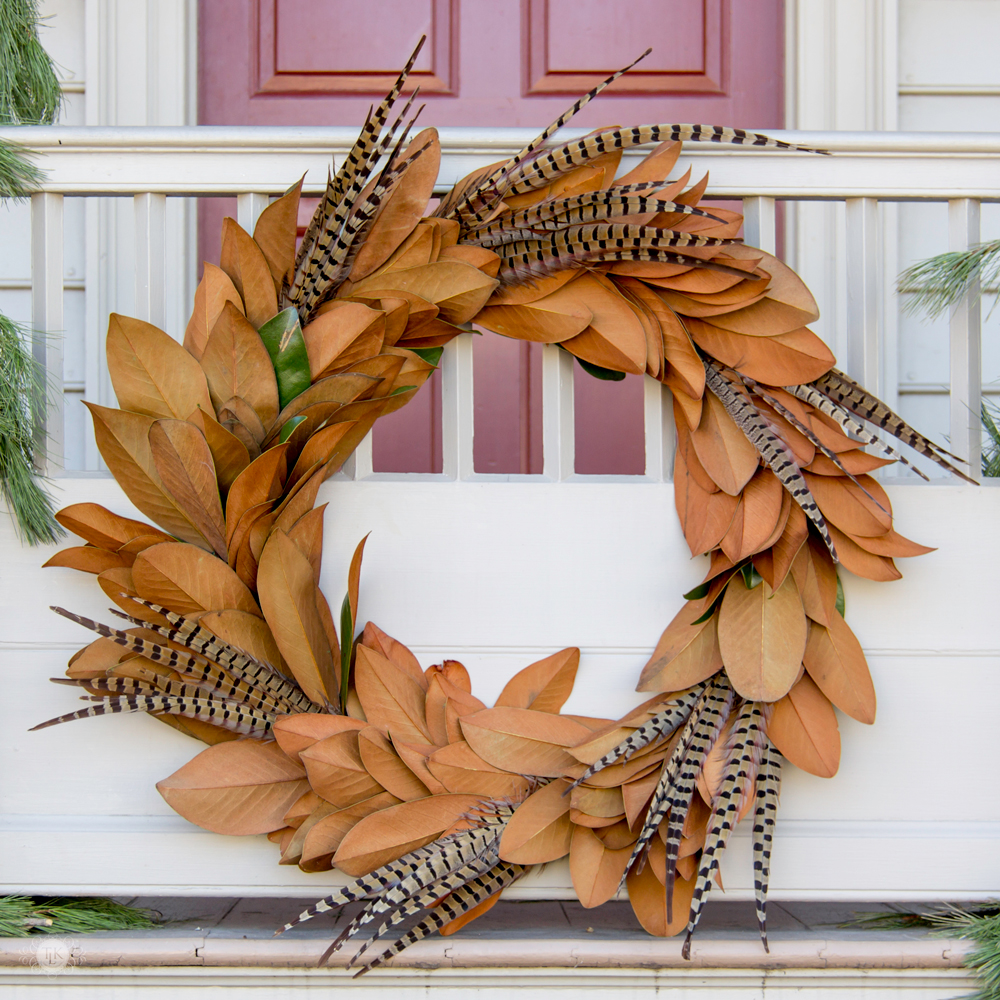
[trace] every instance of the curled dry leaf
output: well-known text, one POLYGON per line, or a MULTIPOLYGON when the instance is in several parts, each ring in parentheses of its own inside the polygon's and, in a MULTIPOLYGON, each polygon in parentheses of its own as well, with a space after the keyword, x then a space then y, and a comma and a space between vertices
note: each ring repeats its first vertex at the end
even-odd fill
POLYGON ((306 770, 310 786, 318 795, 338 808, 344 808, 379 793, 383 788, 366 768, 359 751, 359 731, 347 729, 317 742, 299 753, 300 759, 306 770))
POLYGON ((668 920, 664 887, 657 877, 652 864, 648 864, 640 870, 632 869, 625 880, 631 905, 640 923, 647 932, 657 937, 667 937, 677 935, 686 927, 695 885, 695 879, 685 880, 679 871, 674 883, 672 903, 672 920, 668 920))
POLYGON ((466 794, 444 794, 402 803, 369 815, 356 824, 344 838, 336 852, 334 859, 336 866, 348 875, 356 877, 364 874, 434 840, 482 801, 480 796, 466 794))
POLYGON ((565 780, 556 780, 538 789, 520 805, 506 826, 500 842, 500 858, 509 862, 528 865, 545 863, 559 859, 569 852, 573 834, 573 825, 569 819, 570 797, 564 794, 570 785, 565 780))
POLYGON ((277 296, 267 261, 262 251, 248 234, 231 217, 223 220, 221 258, 221 268, 230 278, 244 301, 246 317, 257 330, 278 312, 277 296))
POLYGON ((264 615, 285 662, 302 689, 314 704, 323 705, 337 700, 338 695, 331 648, 317 607, 315 582, 312 566, 290 538, 281 529, 274 529, 261 554, 257 578, 257 589, 264 615))
POLYGON ((768 728, 768 739, 792 764, 809 773, 826 778, 834 776, 839 768, 841 744, 836 714, 830 702, 808 675, 804 674, 787 695, 776 703, 768 728))
POLYGON ((195 292, 193 312, 186 329, 183 345, 193 357, 200 360, 207 344, 210 333, 226 303, 230 302, 242 312, 243 304, 235 285, 222 269, 208 262, 204 262, 203 277, 195 292))
POLYGON ((841 615, 835 612, 830 618, 828 628, 814 622, 809 625, 809 633, 803 659, 805 669, 829 700, 848 715, 862 723, 871 724, 875 721, 876 697, 870 673, 861 645, 841 615))
POLYGON ((43 564, 43 568, 54 567, 64 567, 95 574, 99 574, 109 569, 131 567, 132 559, 93 545, 66 547, 56 553, 43 564))
POLYGON ((798 675, 806 645, 808 624, 798 592, 792 580, 788 580, 774 593, 765 581, 751 590, 746 587, 741 574, 736 574, 729 583, 718 614, 719 647, 726 671, 736 691, 747 700, 774 702, 786 694, 798 675))
POLYGON ((381 730, 374 726, 370 726, 359 732, 358 745, 361 758, 368 772, 388 791, 401 800, 406 801, 427 796, 429 791, 400 758, 392 744, 381 730))
POLYGON ((103 407, 84 401, 93 416, 95 437, 101 456, 130 501, 142 512, 171 534, 194 544, 209 548, 208 543, 187 517, 167 494, 153 462, 148 436, 154 417, 103 407))
POLYGON ((78 535, 93 545, 116 552, 120 547, 135 538, 146 535, 160 535, 163 540, 170 540, 170 536, 146 523, 117 515, 97 503, 79 503, 64 508, 55 515, 57 522, 68 530, 78 535))
POLYGON ((309 830, 302 845, 300 865, 304 870, 317 871, 331 868, 334 854, 349 831, 364 817, 394 805, 399 804, 399 800, 388 792, 384 791, 369 798, 332 813, 318 820, 309 830))
POLYGON ((336 734, 351 731, 360 731, 366 727, 367 723, 347 716, 318 713, 300 713, 279 718, 274 724, 273 731, 279 745, 289 758, 298 761, 300 752, 316 743, 336 734))
POLYGON ((465 716, 461 721, 461 729, 467 742, 477 754, 493 765, 515 773, 555 777, 578 763, 565 749, 582 742, 590 736, 590 731, 582 725, 566 717, 524 709, 508 707, 499 707, 465 716))
POLYGON ((611 899, 616 895, 631 856, 632 844, 613 850, 592 830, 582 827, 574 827, 570 850, 570 871, 577 897, 585 908, 596 907, 611 899))
POLYGON ((150 450, 157 473, 171 497, 220 558, 226 559, 225 524, 213 456, 204 434, 192 423, 185 420, 159 419, 152 424, 149 433, 150 450))
POLYGON ((372 622, 368 622, 365 626, 361 640, 361 644, 379 652, 401 670, 408 674, 426 691, 428 684, 428 680, 415 657, 407 647, 383 631, 372 622))
POLYGON ((211 404, 205 377, 198 363, 182 346, 156 327, 139 320, 113 313, 110 318, 107 339, 107 360, 109 372, 120 407, 124 410, 159 418, 170 417, 185 419, 197 406, 210 410, 211 404))
POLYGON ((719 644, 718 615, 714 615, 706 622, 694 624, 708 608, 709 600, 688 601, 663 633, 650 659, 643 668, 636 690, 643 692, 652 691, 680 691, 710 677, 724 666, 719 644))
POLYGON ((712 393, 705 394, 700 425, 691 435, 692 444, 701 465, 712 480, 722 490, 731 496, 737 496, 756 471, 759 463, 757 451, 729 415, 721 401, 712 393))
POLYGON ((505 686, 496 702, 496 706, 508 706, 552 713, 558 713, 571 693, 579 664, 580 652, 577 647, 570 647, 534 663, 518 672, 505 686))
POLYGON ((392 735, 394 742, 398 739, 407 743, 428 744, 431 740, 426 721, 424 689, 409 672, 400 669, 379 653, 363 645, 358 645, 353 678, 367 720, 392 735))
POLYGON ((520 799, 530 791, 530 780, 495 767, 489 764, 475 753, 466 741, 457 741, 438 750, 427 759, 427 767, 449 792, 462 792, 478 794, 486 798, 499 799, 520 799))
POLYGON ((268 428, 278 414, 278 388, 274 370, 266 347, 254 327, 232 302, 226 302, 220 315, 211 330, 201 361, 213 404, 218 410, 232 397, 240 397, 253 408, 263 425, 268 428))
POLYGON ((231 608, 259 616, 260 609, 249 590, 225 562, 197 547, 177 542, 165 542, 150 547, 139 553, 132 568, 132 578, 139 596, 167 607, 181 614, 231 608))
POLYGON ((185 819, 213 832, 230 835, 247 835, 265 833, 284 827, 284 813, 308 788, 303 769, 288 758, 276 743, 266 743, 252 740, 219 743, 203 751, 169 777, 157 783, 157 789, 169 805, 185 819))

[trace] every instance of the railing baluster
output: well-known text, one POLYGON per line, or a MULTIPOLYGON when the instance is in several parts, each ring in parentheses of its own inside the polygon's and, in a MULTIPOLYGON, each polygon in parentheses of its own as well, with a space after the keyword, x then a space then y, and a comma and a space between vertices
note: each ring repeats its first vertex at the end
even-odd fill
MULTIPOLYGON (((971 476, 978 479, 980 475, 980 458, 982 442, 981 411, 981 388, 982 380, 980 283, 978 278, 970 287, 966 296, 952 308, 950 316, 950 415, 951 451, 969 462, 971 476)), ((949 251, 963 251, 980 241, 980 202, 974 199, 954 199, 949 202, 949 251)))
POLYGON ((744 239, 746 244, 764 250, 772 255, 776 253, 776 223, 774 198, 758 196, 743 198, 744 228, 744 239))
POLYGON ((46 379, 34 403, 35 430, 34 445, 36 466, 41 471, 49 473, 63 466, 64 458, 63 338, 65 334, 63 291, 63 198, 61 194, 42 193, 31 196, 32 234, 32 353, 46 379))
POLYGON ((846 198, 847 302, 847 373, 877 395, 881 395, 880 374, 880 348, 878 324, 879 306, 877 238, 878 204, 875 198, 846 198))
POLYGON ((563 480, 573 475, 575 470, 575 428, 573 355, 555 345, 543 345, 543 471, 545 476, 553 480, 563 480))
POLYGON ((474 419, 473 380, 473 333, 464 333, 445 346, 441 361, 442 387, 442 463, 444 475, 459 480, 469 478, 474 472, 473 445, 474 419))
POLYGON ((269 198, 267 194, 253 193, 237 195, 237 222, 246 232, 252 235, 253 230, 260 215, 269 204, 269 198))
POLYGON ((166 196, 162 194, 147 193, 134 196, 135 224, 135 316, 163 329, 165 325, 165 222, 166 196))
POLYGON ((645 466, 645 476, 657 481, 666 481, 671 478, 675 440, 671 392, 653 378, 645 378, 644 383, 645 466))
POLYGON ((369 432, 343 464, 342 471, 349 479, 360 480, 373 475, 373 445, 372 432, 369 432))

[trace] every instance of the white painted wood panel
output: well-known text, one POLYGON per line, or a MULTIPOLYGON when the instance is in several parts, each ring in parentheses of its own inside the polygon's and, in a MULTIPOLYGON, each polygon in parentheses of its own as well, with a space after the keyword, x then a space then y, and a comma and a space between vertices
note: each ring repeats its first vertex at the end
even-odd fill
MULTIPOLYGON (((841 717, 845 753, 840 774, 829 782, 786 768, 771 889, 775 899, 915 899, 1000 895, 1000 799, 984 792, 1000 681, 1000 650, 994 627, 1000 560, 1000 491, 991 488, 891 486, 899 531, 940 548, 935 554, 902 562, 904 581, 879 585, 845 575, 848 619, 867 651, 879 698, 879 717, 872 728, 841 717)), ((614 716, 642 699, 632 691, 642 665, 687 588, 701 578, 705 560, 690 560, 677 525, 670 484, 647 481, 461 482, 403 476, 330 481, 319 498, 329 502, 323 586, 331 601, 340 602, 351 551, 368 530, 360 612, 412 647, 424 666, 453 656, 470 668, 476 693, 489 704, 514 671, 566 643, 583 647, 579 680, 566 711, 614 716)), ((48 683, 89 634, 44 609, 54 603, 106 620, 106 601, 93 579, 67 569, 39 569, 48 551, 20 548, 5 525, 0 544, 6 558, 0 582, 0 671, 11 722, 0 735, 2 890, 216 894, 319 894, 335 878, 277 866, 277 849, 264 838, 226 838, 202 832, 170 812, 153 786, 195 754, 201 746, 147 717, 94 718, 30 734, 27 726, 75 707, 71 691, 48 683)), ((61 504, 93 499, 127 515, 134 511, 111 479, 60 479, 61 504)), ((749 837, 741 830, 727 855, 722 874, 730 899, 751 896, 749 837)), ((566 867, 554 864, 516 889, 513 895, 566 897, 572 893, 566 867)))

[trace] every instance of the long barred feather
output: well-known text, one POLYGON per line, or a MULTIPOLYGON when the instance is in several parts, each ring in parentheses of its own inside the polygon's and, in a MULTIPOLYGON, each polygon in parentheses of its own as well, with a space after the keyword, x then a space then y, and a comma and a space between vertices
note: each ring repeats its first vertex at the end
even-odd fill
POLYGON ((839 370, 832 369, 812 383, 813 387, 826 395, 842 407, 866 421, 879 427, 917 452, 963 480, 975 485, 975 480, 955 468, 947 459, 963 460, 935 444, 909 425, 880 400, 839 370))
POLYGON ((133 617, 111 608, 112 613, 187 647, 248 682, 259 683, 280 702, 284 702, 293 710, 303 712, 317 712, 322 708, 314 704, 295 683, 282 675, 271 665, 256 658, 219 638, 202 626, 157 604, 132 595, 129 599, 149 608, 167 619, 172 628, 168 628, 133 617))
POLYGON ((433 932, 440 929, 504 889, 527 872, 529 867, 512 863, 502 862, 488 873, 473 879, 463 887, 456 890, 428 913, 423 920, 397 939, 355 974, 356 978, 375 968, 433 932))
POLYGON ((835 421, 844 434, 858 439, 859 443, 879 450, 882 456, 898 462, 906 466, 922 478, 928 480, 927 476, 900 453, 873 433, 849 411, 845 410, 811 384, 805 384, 784 387, 786 391, 812 406, 817 410, 835 421))
POLYGON ((99 704, 54 718, 32 727, 30 731, 40 730, 58 724, 79 719, 107 714, 144 712, 177 715, 209 723, 243 735, 265 736, 270 732, 273 721, 271 717, 236 702, 210 696, 184 698, 158 694, 115 697, 102 700, 99 704))
MULTIPOLYGON (((204 657, 184 654, 179 651, 127 633, 57 607, 52 607, 57 613, 115 642, 128 651, 138 653, 144 658, 186 675, 198 686, 222 695, 227 698, 244 701, 252 707, 270 711, 289 710, 291 706, 274 698, 265 690, 261 690, 243 680, 238 680, 204 657)), ((129 619, 139 624, 139 619, 129 619)))
POLYGON ((836 549, 824 518, 801 473, 793 453, 780 436, 769 428, 761 415, 749 400, 734 388, 713 363, 705 361, 706 387, 720 400, 735 423, 753 445, 791 496, 817 528, 834 561, 838 560, 836 549))
MULTIPOLYGON (((644 824, 626 868, 626 873, 645 856, 649 844, 667 813, 676 806, 679 819, 692 800, 688 788, 693 786, 708 754, 718 737, 730 714, 734 698, 734 693, 727 675, 720 670, 706 687, 692 713, 670 759, 665 764, 648 808, 644 824)), ((626 881, 623 873, 621 885, 626 881)))
POLYGON ((460 205, 445 212, 444 218, 457 218, 464 224, 483 221, 485 216, 480 209, 484 193, 494 190, 502 179, 507 180, 522 163, 537 155, 547 141, 608 86, 652 52, 650 47, 644 53, 627 66, 611 75, 580 98, 517 154, 481 180, 474 189, 465 193, 460 205))
POLYGON ((696 246, 701 247, 727 246, 743 242, 737 239, 708 237, 649 226, 617 223, 597 223, 562 227, 550 234, 536 232, 529 229, 514 229, 489 237, 478 245, 494 248, 503 256, 549 247, 562 252, 569 252, 611 249, 674 247, 696 246))
POLYGON ((763 702, 748 702, 743 704, 727 745, 728 761, 723 772, 720 790, 713 803, 693 895, 685 943, 682 952, 684 958, 690 958, 690 943, 713 878, 737 820, 739 812, 754 784, 766 739, 766 708, 763 702))
POLYGON ((765 952, 769 952, 766 930, 766 907, 770 868, 770 862, 781 777, 781 757, 768 741, 764 747, 756 784, 753 830, 753 861, 756 908, 761 938, 765 952))
POLYGON ((705 681, 696 685, 676 698, 666 702, 662 708, 646 722, 640 726, 619 744, 593 764, 589 766, 582 776, 574 781, 567 789, 564 795, 607 767, 620 762, 626 762, 637 752, 656 741, 670 736, 682 723, 686 722, 709 682, 705 681))
POLYGON ((510 285, 539 279, 569 268, 592 263, 607 263, 619 261, 650 261, 663 262, 710 270, 737 277, 746 278, 746 272, 712 260, 708 261, 659 247, 644 247, 636 249, 611 248, 562 254, 550 247, 505 258, 498 275, 502 285, 510 285))
POLYGON ((695 124, 656 124, 626 128, 616 128, 585 136, 566 144, 558 149, 547 149, 522 166, 512 178, 507 194, 515 195, 529 192, 548 183, 561 173, 584 165, 592 159, 610 152, 653 143, 693 141, 740 145, 748 145, 829 155, 827 151, 802 147, 771 138, 765 135, 733 128, 695 124))

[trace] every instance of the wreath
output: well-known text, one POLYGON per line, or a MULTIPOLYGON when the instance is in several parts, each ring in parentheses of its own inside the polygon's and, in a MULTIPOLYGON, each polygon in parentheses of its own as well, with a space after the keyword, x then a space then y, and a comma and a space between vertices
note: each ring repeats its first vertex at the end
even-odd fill
POLYGON ((108 366, 120 409, 89 404, 100 453, 129 499, 155 526, 85 503, 63 509, 57 519, 86 543, 60 552, 45 564, 91 572, 130 628, 118 629, 54 608, 100 636, 71 658, 63 683, 79 688, 92 705, 41 725, 115 712, 145 712, 210 745, 157 787, 170 806, 189 821, 222 834, 268 834, 285 862, 311 872, 337 868, 353 879, 284 927, 355 900, 366 901, 325 957, 371 923, 375 931, 351 960, 364 973, 431 932, 451 933, 484 912, 529 868, 566 856, 582 905, 598 906, 625 885, 638 920, 653 935, 693 934, 732 828, 752 812, 754 880, 761 937, 766 949, 766 901, 782 759, 824 778, 839 768, 840 740, 834 706, 864 724, 875 721, 875 693, 862 649, 846 621, 837 565, 872 580, 897 579, 895 559, 930 551, 894 531, 889 498, 870 472, 903 457, 868 428, 872 424, 964 479, 945 453, 839 370, 825 344, 806 326, 819 316, 810 292, 787 265, 739 240, 740 214, 697 207, 708 181, 667 180, 684 140, 802 149, 758 134, 722 127, 667 125, 605 129, 561 145, 552 136, 621 73, 611 75, 510 160, 469 174, 427 215, 441 151, 433 128, 408 141, 412 100, 390 121, 416 52, 329 184, 297 250, 296 228, 301 181, 262 213, 251 236, 227 218, 219 268, 207 263, 182 345, 146 322, 112 314, 107 337, 108 366), (645 374, 672 389, 677 435, 674 483, 677 510, 691 554, 711 554, 709 571, 660 638, 637 683, 650 699, 616 721, 559 714, 573 686, 580 650, 566 649, 520 670, 490 709, 474 695, 466 668, 452 660, 423 670, 407 647, 370 622, 359 629, 358 592, 364 540, 354 554, 339 617, 319 586, 325 506, 315 507, 318 492, 380 417, 405 405, 432 373, 442 347, 470 322, 509 337, 560 345, 595 375, 645 374), (629 174, 615 176, 624 149, 656 144, 629 174))

